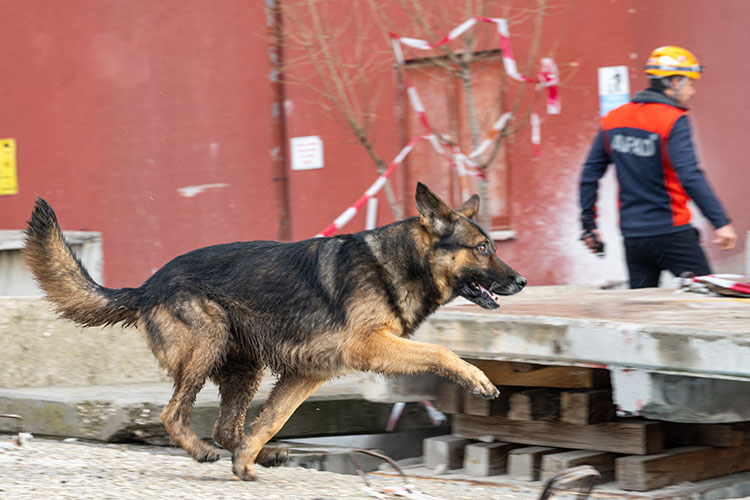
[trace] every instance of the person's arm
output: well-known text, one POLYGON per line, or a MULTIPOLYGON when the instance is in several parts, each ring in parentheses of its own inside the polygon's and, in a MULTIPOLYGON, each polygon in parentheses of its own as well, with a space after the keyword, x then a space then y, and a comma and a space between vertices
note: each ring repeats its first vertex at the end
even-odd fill
POLYGON ((600 129, 595 138, 583 168, 579 186, 579 199, 581 210, 581 221, 584 231, 592 233, 595 237, 584 237, 583 241, 592 251, 596 252, 597 239, 601 243, 601 238, 596 223, 596 204, 599 180, 606 172, 608 166, 611 162, 611 158, 608 152, 606 133, 600 129))
POLYGON ((599 181, 606 172, 608 165, 612 162, 605 146, 605 132, 601 130, 597 133, 587 158, 584 164, 580 180, 579 191, 579 198, 581 210, 582 223, 585 229, 591 230, 596 228, 596 206, 598 186, 599 181))
POLYGON ((668 138, 667 145, 668 152, 671 162, 679 180, 686 192, 713 225, 715 229, 716 243, 724 249, 733 249, 737 237, 730 220, 721 204, 712 189, 699 165, 692 139, 691 127, 687 116, 683 115, 676 121, 668 138))

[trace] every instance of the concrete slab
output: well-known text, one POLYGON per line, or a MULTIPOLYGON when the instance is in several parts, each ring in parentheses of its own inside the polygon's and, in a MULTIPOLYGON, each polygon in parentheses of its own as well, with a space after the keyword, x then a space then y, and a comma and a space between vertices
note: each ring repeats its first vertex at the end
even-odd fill
MULTIPOLYGON (((673 290, 661 288, 637 290, 606 290, 585 286, 529 287, 517 295, 501 298, 499 310, 486 311, 462 299, 440 309, 419 328, 413 339, 444 345, 465 358, 527 362, 540 364, 605 368, 612 372, 614 400, 621 414, 647 416, 651 418, 687 422, 730 422, 750 419, 750 299, 711 296, 694 293, 677 293, 673 290)), ((377 392, 379 401, 385 401, 388 390, 382 388, 365 393, 377 392)), ((402 386, 406 381, 390 380, 381 383, 402 386)), ((403 386, 391 390, 402 398, 403 386)))
MULTIPOLYGON (((171 387, 165 384, 7 389, 0 390, 0 412, 22 415, 24 430, 39 435, 57 436, 116 442, 135 440, 157 444, 169 443, 159 416, 171 395, 171 387)), ((361 395, 359 387, 361 375, 357 374, 327 382, 299 408, 276 437, 281 438, 384 432, 393 405, 367 401, 361 395)), ((218 389, 210 383, 198 394, 191 421, 192 427, 201 438, 210 439, 219 406, 218 389)), ((418 405, 407 405, 396 430, 403 430, 432 427, 426 410, 418 405)), ((257 416, 270 390, 273 380, 265 381, 247 412, 248 425, 257 416)), ((16 421, 0 418, 0 432, 15 432, 16 421)))
POLYGON ((417 332, 415 338, 445 345, 466 357, 509 360, 551 364, 617 366, 645 369, 649 371, 731 379, 750 380, 750 299, 705 296, 701 294, 678 294, 669 289, 621 290, 606 291, 590 287, 532 287, 517 295, 502 298, 500 310, 485 311, 472 304, 459 304, 446 306, 429 318, 417 332))

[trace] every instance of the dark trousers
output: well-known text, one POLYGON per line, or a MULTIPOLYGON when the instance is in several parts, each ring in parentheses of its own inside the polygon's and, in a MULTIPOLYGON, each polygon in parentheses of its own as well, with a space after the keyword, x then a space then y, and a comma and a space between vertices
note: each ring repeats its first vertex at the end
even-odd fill
POLYGON ((624 238, 625 252, 629 275, 630 288, 658 287, 660 272, 666 269, 676 276, 680 276, 683 272, 691 272, 698 276, 711 274, 711 270, 699 241, 699 234, 696 228, 690 228, 674 233, 649 237, 624 238))

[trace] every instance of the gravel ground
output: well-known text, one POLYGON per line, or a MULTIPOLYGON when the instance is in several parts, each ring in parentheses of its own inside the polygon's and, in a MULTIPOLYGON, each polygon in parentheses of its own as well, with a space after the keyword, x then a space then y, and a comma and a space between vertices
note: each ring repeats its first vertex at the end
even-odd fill
MULTIPOLYGON (((231 462, 228 456, 215 463, 200 464, 185 456, 181 449, 148 446, 54 441, 35 438, 21 448, 0 447, 0 500, 33 499, 105 499, 120 500, 147 499, 151 500, 186 499, 238 499, 253 498, 276 499, 362 499, 373 498, 364 491, 361 477, 300 468, 284 467, 273 469, 258 468, 259 481, 249 483, 236 480, 231 471, 231 462)), ((477 499, 528 500, 537 498, 538 494, 531 491, 508 491, 497 488, 458 483, 418 480, 415 487, 422 493, 441 500, 477 499)), ((400 480, 370 476, 372 485, 378 488, 403 485, 400 480)), ((9 436, 0 436, 0 445, 10 445, 9 436)), ((393 495, 380 498, 398 498, 393 495)))

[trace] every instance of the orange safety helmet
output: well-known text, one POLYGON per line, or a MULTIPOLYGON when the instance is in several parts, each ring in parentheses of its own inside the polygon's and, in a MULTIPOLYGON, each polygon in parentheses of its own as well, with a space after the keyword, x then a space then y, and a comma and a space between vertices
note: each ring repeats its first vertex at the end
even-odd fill
POLYGON ((703 69, 699 63, 698 59, 689 51, 683 48, 675 46, 663 46, 653 50, 646 64, 645 72, 651 78, 657 78, 673 76, 684 76, 695 80, 699 79, 703 69))

